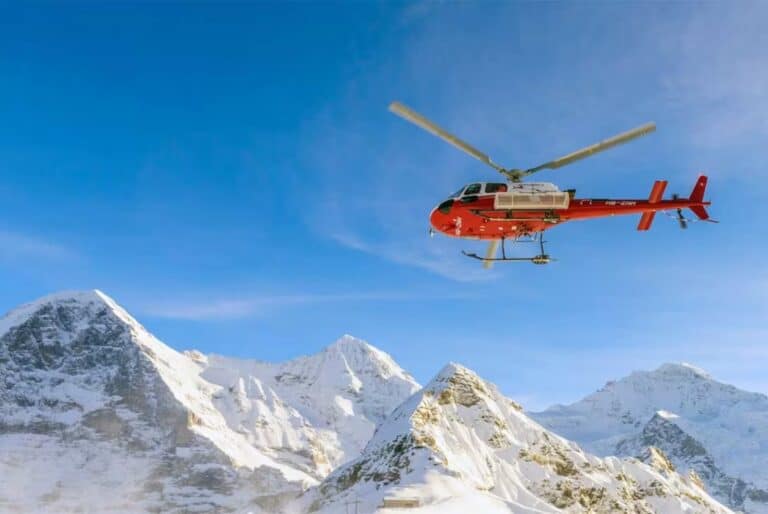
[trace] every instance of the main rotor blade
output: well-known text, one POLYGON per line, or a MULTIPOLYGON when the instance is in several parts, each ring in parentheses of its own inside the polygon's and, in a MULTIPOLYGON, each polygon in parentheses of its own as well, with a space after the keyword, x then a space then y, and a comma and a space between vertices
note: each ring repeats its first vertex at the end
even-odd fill
POLYGON ((656 124, 651 122, 604 140, 596 144, 584 148, 538 166, 524 171, 522 175, 529 175, 544 169, 556 169, 574 162, 591 156, 595 154, 628 142, 634 139, 650 133, 656 130, 656 124))
POLYGON ((500 240, 496 239, 490 241, 488 248, 483 261, 483 269, 490 269, 492 266, 494 261, 490 259, 494 259, 496 255, 500 240))
POLYGON ((489 156, 453 135, 443 129, 423 116, 417 113, 402 103, 396 101, 389 104, 389 110, 406 120, 411 122, 434 135, 441 138, 450 144, 472 156, 500 172, 504 173, 506 170, 492 161, 489 156))

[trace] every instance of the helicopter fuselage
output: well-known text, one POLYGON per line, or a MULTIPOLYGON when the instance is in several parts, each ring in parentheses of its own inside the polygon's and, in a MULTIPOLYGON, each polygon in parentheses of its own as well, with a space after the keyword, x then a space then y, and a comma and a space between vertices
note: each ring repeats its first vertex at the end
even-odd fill
POLYGON ((702 219, 709 218, 703 208, 711 203, 702 200, 707 177, 701 176, 689 198, 660 199, 667 181, 657 181, 648 199, 615 199, 575 198, 575 191, 560 191, 553 184, 543 183, 504 184, 490 183, 477 183, 469 185, 433 209, 430 215, 430 224, 434 230, 450 237, 487 240, 516 238, 530 236, 569 221, 622 215, 643 214, 638 230, 648 230, 653 219, 653 213, 689 208, 702 219))

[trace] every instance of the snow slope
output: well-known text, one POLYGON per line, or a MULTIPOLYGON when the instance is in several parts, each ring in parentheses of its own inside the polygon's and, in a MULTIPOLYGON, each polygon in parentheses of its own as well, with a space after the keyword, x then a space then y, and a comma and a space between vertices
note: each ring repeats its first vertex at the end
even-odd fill
POLYGON ((532 416, 549 429, 580 444, 598 455, 636 455, 649 444, 662 447, 677 467, 683 470, 694 470, 700 475, 713 495, 725 503, 751 513, 768 513, 768 396, 747 392, 717 381, 702 370, 687 364, 666 364, 655 370, 636 372, 620 380, 609 382, 599 391, 569 406, 555 406, 532 416))
POLYGON ((246 508, 252 512, 275 511, 328 473, 331 466, 350 457, 373 432, 375 423, 419 387, 385 354, 348 336, 315 357, 306 357, 280 366, 176 352, 156 339, 116 303, 98 291, 59 293, 22 306, 0 320, 0 511, 40 512, 95 511, 136 512, 140 511, 205 512, 246 508), (269 368, 262 381, 249 370, 269 368))
POLYGON ((501 395, 495 387, 460 365, 447 366, 422 390, 398 407, 380 426, 360 457, 338 469, 304 497, 305 509, 326 514, 341 512, 350 501, 360 501, 360 512, 393 512, 397 510, 378 508, 386 498, 417 498, 423 506, 407 511, 420 514, 476 511, 486 513, 621 512, 646 513, 657 512, 724 513, 730 511, 713 500, 703 491, 695 477, 681 478, 659 451, 651 450, 648 465, 635 459, 599 458, 585 453, 575 444, 550 433, 525 415, 519 405, 501 395))
POLYGON ((419 389, 419 385, 385 353, 362 341, 346 335, 318 354, 277 364, 250 360, 240 360, 218 356, 198 357, 202 378, 223 388, 214 396, 214 404, 225 414, 229 428, 245 435, 249 442, 256 447, 273 449, 287 461, 320 479, 334 468, 359 454, 380 422, 402 401, 419 389))

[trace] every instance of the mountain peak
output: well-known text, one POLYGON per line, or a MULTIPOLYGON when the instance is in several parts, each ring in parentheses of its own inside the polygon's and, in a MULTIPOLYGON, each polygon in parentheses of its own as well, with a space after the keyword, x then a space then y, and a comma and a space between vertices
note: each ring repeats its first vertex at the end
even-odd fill
POLYGON ((327 347, 326 350, 351 351, 364 351, 372 349, 374 347, 364 340, 345 333, 338 339, 327 347))
POLYGON ((696 377, 706 379, 711 379, 712 377, 705 370, 688 363, 683 362, 679 363, 665 363, 651 373, 659 375, 674 376, 678 376, 684 378, 689 378, 696 377))
POLYGON ((395 360, 387 353, 361 339, 346 334, 328 346, 320 354, 307 358, 311 360, 316 360, 318 364, 327 369, 339 368, 343 374, 348 374, 364 376, 378 376, 384 379, 396 377, 415 384, 415 380, 399 366, 395 360))
POLYGON ((475 372, 461 365, 454 363, 449 363, 443 367, 424 389, 439 397, 445 403, 454 403, 470 407, 490 398, 492 386, 479 377, 475 372))
MULTIPOLYGON (((0 345, 0 353, 14 360, 16 366, 32 365, 40 369, 58 369, 63 365, 74 372, 84 367, 98 367, 102 364, 109 366, 121 358, 134 355, 134 350, 145 353, 150 360, 161 357, 171 359, 175 352, 158 340, 114 300, 99 290, 60 292, 48 295, 13 310, 0 319, 0 338, 5 344, 0 345)), ((0 354, 0 363, 4 359, 0 354)))
POLYGON ((89 290, 65 290, 49 294, 23 305, 16 310, 22 309, 26 307, 43 305, 49 303, 57 303, 61 302, 68 303, 79 303, 83 304, 92 303, 114 303, 114 301, 104 293, 97 289, 91 289, 89 290))
POLYGON ((50 294, 16 308, 4 315, 0 320, 0 336, 12 328, 22 324, 42 308, 47 305, 60 304, 75 305, 85 307, 95 306, 108 307, 114 310, 122 310, 114 301, 102 292, 96 289, 91 290, 77 291, 64 291, 50 294))
MULTIPOLYGON (((768 396, 742 390, 717 380, 699 368, 685 363, 667 363, 652 371, 637 371, 606 386, 571 405, 555 407, 535 415, 536 419, 546 427, 580 444, 598 455, 637 455, 638 447, 653 445, 659 447, 685 469, 696 469, 712 491, 728 503, 741 509, 742 496, 734 497, 722 483, 742 483, 741 491, 748 485, 756 490, 768 490, 768 482, 764 470, 768 454, 762 444, 768 425, 768 396), (719 468, 718 474, 699 472, 712 466, 719 468), (712 462, 701 464, 705 458, 712 462)), ((761 508, 768 504, 768 500, 760 499, 761 508)))
POLYGON ((654 418, 658 417, 668 421, 672 421, 679 418, 680 417, 676 414, 665 410, 659 410, 654 414, 654 418))
POLYGON ((279 363, 237 359, 194 352, 185 354, 202 369, 202 378, 226 389, 216 397, 216 404, 221 406, 231 427, 267 448, 299 447, 305 456, 293 459, 316 476, 321 476, 335 466, 358 455, 370 438, 376 426, 400 403, 419 389, 419 385, 389 355, 360 339, 345 335, 318 353, 279 363), (275 434, 275 427, 285 432, 275 434))
POLYGON ((460 364, 453 362, 449 362, 440 370, 433 380, 434 381, 443 381, 457 375, 467 375, 479 379, 479 376, 475 372, 460 364))

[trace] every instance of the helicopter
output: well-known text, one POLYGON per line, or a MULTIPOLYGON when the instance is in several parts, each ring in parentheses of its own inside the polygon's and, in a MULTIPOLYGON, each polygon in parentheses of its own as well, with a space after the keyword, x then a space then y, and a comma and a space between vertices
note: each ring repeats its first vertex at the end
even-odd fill
POLYGON ((389 106, 390 111, 454 146, 499 172, 507 182, 476 182, 466 185, 437 205, 430 213, 430 236, 436 232, 455 238, 490 241, 485 255, 462 251, 465 256, 482 261, 483 268, 490 268, 494 262, 531 262, 539 265, 548 264, 554 260, 545 250, 544 231, 566 222, 619 215, 641 214, 637 230, 646 231, 650 229, 656 213, 672 211, 682 229, 687 229, 689 222, 698 220, 718 223, 710 218, 706 208, 712 203, 704 200, 708 177, 700 175, 687 199, 674 194, 671 199, 662 199, 668 182, 664 180, 656 180, 647 199, 612 199, 576 198, 574 189, 560 190, 555 184, 546 182, 522 182, 526 178, 543 170, 554 170, 651 133, 656 129, 655 123, 648 123, 529 169, 505 168, 494 162, 489 156, 455 136, 400 102, 394 101, 389 106), (539 243, 540 252, 532 257, 511 257, 506 255, 505 241, 539 243), (682 212, 687 208, 693 212, 697 220, 686 218, 682 212), (496 256, 501 245, 501 257, 496 256))

